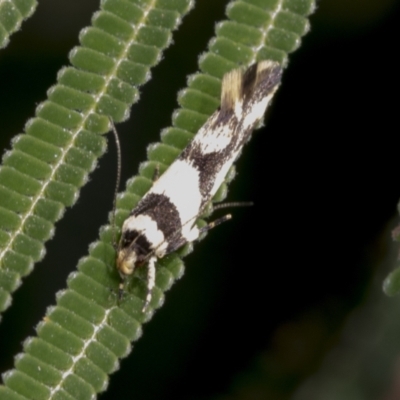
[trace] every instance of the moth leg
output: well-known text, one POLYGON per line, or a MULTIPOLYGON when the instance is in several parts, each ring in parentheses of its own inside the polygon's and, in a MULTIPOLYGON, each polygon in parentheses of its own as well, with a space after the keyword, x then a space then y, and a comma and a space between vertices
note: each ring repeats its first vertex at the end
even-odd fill
POLYGON ((156 256, 152 256, 149 260, 148 262, 147 271, 147 292, 146 296, 145 303, 142 309, 142 312, 145 312, 147 308, 150 303, 152 296, 152 289, 154 288, 155 284, 155 264, 157 259, 156 256))
POLYGON ((204 233, 217 226, 226 221, 230 220, 232 217, 231 213, 226 215, 214 221, 210 222, 206 225, 203 227, 199 229, 199 234, 200 234, 204 233))
POLYGON ((153 175, 153 180, 152 178, 153 184, 159 179, 160 175, 160 168, 159 163, 157 163, 154 170, 153 175))

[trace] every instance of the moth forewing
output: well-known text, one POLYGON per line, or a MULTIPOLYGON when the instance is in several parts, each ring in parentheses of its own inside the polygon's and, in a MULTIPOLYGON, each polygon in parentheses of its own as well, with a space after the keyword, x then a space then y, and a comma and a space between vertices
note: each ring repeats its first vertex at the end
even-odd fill
POLYGON ((123 290, 124 280, 133 273, 136 267, 147 264, 147 293, 144 308, 149 304, 155 279, 155 264, 157 259, 199 238, 201 234, 231 216, 224 217, 200 229, 196 226, 196 221, 217 191, 255 126, 261 121, 268 105, 280 83, 282 69, 275 61, 262 61, 251 66, 244 72, 238 68, 224 75, 222 82, 220 108, 212 114, 193 139, 160 178, 156 180, 151 188, 134 209, 123 224, 116 265, 121 277, 120 289, 123 290))

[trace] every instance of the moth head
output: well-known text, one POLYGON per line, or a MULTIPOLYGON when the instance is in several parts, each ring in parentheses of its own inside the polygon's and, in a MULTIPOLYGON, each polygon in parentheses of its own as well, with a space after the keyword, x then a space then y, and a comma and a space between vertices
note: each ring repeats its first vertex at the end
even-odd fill
POLYGON ((116 263, 117 270, 118 270, 122 278, 123 278, 128 275, 132 274, 135 268, 137 260, 137 255, 135 251, 130 251, 130 249, 128 248, 120 248, 118 252, 116 263))
POLYGON ((147 242, 143 236, 137 232, 128 230, 123 232, 118 248, 117 260, 116 261, 116 266, 122 278, 124 278, 128 275, 131 275, 134 271, 136 267, 143 265, 146 261, 148 257, 149 249, 147 242))

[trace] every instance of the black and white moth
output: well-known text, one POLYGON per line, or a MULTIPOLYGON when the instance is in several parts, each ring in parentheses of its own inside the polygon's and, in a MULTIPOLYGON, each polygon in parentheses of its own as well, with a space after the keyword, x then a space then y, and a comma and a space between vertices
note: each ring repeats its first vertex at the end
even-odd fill
POLYGON ((268 105, 279 85, 281 78, 282 69, 277 62, 266 60, 252 65, 244 73, 240 68, 223 75, 220 108, 212 114, 190 143, 160 178, 155 181, 152 187, 133 210, 123 224, 121 238, 118 246, 116 266, 121 277, 120 291, 123 291, 125 279, 132 274, 137 267, 148 264, 147 281, 147 292, 144 311, 151 299, 151 292, 155 283, 155 264, 157 259, 178 249, 185 244, 198 239, 199 235, 212 227, 212 223, 201 229, 196 225, 196 221, 219 188, 233 163, 252 132, 262 118, 268 105))

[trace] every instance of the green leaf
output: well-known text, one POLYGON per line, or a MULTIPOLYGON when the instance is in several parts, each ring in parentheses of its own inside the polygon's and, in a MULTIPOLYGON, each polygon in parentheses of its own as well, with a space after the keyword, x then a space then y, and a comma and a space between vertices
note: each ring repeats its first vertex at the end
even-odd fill
MULTIPOLYGON (((130 107, 139 97, 138 87, 149 79, 151 67, 161 59, 161 52, 171 41, 172 30, 176 28, 182 17, 191 7, 191 0, 155 2, 147 1, 106 0, 102 4, 102 9, 93 18, 93 26, 83 29, 80 35, 81 46, 71 50, 70 59, 73 66, 62 69, 58 75, 58 83, 48 90, 48 99, 37 107, 36 117, 26 123, 25 132, 13 139, 13 149, 5 154, 0 172, 0 213, 3 217, 0 221, 0 264, 2 270, 23 276, 31 272, 33 262, 41 260, 45 253, 44 243, 54 234, 54 224, 63 214, 65 207, 73 205, 79 196, 79 189, 88 181, 88 174, 96 167, 97 159, 106 151, 106 142, 102 135, 109 129, 109 120, 122 121, 128 117, 130 107), (19 257, 24 259, 23 265, 14 261, 19 257)), ((10 303, 11 292, 4 292, 0 299, 0 310, 5 310, 10 303)), ((20 284, 18 279, 16 284, 10 287, 15 288, 20 284)))
POLYGON ((36 8, 37 4, 37 0, 11 0, 0 2, 0 48, 5 48, 8 44, 10 35, 19 29, 23 21, 31 16, 34 12, 36 8))
MULTIPOLYGON (((102 11, 94 16, 92 28, 83 31, 81 39, 86 45, 71 52, 72 62, 76 68, 66 68, 59 74, 59 85, 49 90, 49 100, 39 107, 40 116, 31 122, 29 128, 39 123, 50 130, 40 129, 19 138, 11 152, 17 165, 25 159, 38 167, 30 174, 27 187, 4 188, 7 229, 15 229, 14 237, 24 236, 27 217, 36 216, 52 223, 60 217, 65 206, 75 201, 78 189, 95 165, 97 157, 105 151, 101 135, 108 127, 107 115, 118 121, 127 118, 129 102, 138 98, 135 86, 149 79, 149 66, 160 60, 160 52, 153 49, 170 43, 171 15, 175 15, 175 27, 181 13, 186 12, 190 4, 181 0, 131 0, 105 0, 102 11), (33 209, 29 197, 19 191, 35 191, 34 179, 47 182, 33 209), (158 26, 149 25, 137 32, 131 27, 143 23, 144 17, 158 26), (23 224, 24 235, 18 218, 12 218, 16 207, 25 217, 23 224), (132 42, 132 34, 136 42, 120 47, 117 40, 132 42), (150 4, 155 6, 143 13, 143 8, 150 4), (118 52, 120 63, 114 63, 118 52)), ((23 355, 19 356, 14 369, 4 374, 4 386, 0 386, 0 395, 6 399, 39 398, 90 399, 107 387, 109 375, 118 368, 120 359, 131 352, 131 343, 142 336, 142 324, 150 320, 155 310, 163 304, 164 294, 183 273, 184 267, 180 257, 192 250, 190 244, 158 261, 155 286, 149 310, 142 312, 146 292, 145 271, 138 269, 131 280, 125 297, 119 302, 111 288, 117 288, 119 280, 116 270, 111 268, 115 263, 112 227, 101 227, 99 240, 90 246, 88 255, 79 261, 78 270, 69 276, 66 289, 57 294, 57 306, 49 309, 37 328, 37 337, 25 340, 23 355)), ((249 1, 232 1, 226 9, 230 19, 217 24, 216 35, 210 42, 209 51, 199 58, 200 72, 188 78, 188 87, 179 92, 178 101, 181 107, 173 116, 173 126, 162 131, 160 143, 148 146, 148 161, 141 166, 140 175, 127 181, 126 190, 117 199, 116 224, 118 229, 132 209, 152 185, 151 178, 157 165, 163 171, 175 158, 219 104, 221 78, 228 70, 266 58, 272 58, 286 65, 289 52, 294 50, 309 27, 305 16, 313 11, 315 2, 302 0, 283 1, 253 0, 249 1)), ((32 268, 32 262, 38 250, 34 246, 46 233, 50 226, 39 229, 33 220, 32 234, 36 238, 27 252, 5 251, 3 257, 10 265, 5 271, 17 271, 32 268), (10 256, 17 256, 11 264, 10 256)), ((19 283, 17 275, 4 275, 4 287, 12 287, 19 283)), ((218 201, 224 198, 227 190, 224 183, 216 195, 218 201)), ((8 236, 5 228, 0 233, 0 243, 7 243, 8 236)), ((232 179, 235 173, 231 171, 227 180, 232 179)), ((28 173, 15 168, 20 175, 28 173)))

